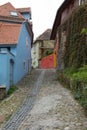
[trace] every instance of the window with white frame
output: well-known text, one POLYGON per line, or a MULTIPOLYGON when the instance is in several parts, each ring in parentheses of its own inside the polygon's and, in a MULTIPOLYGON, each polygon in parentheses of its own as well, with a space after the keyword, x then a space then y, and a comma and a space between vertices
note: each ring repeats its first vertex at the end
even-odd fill
POLYGON ((11 16, 18 17, 18 13, 15 11, 11 11, 10 14, 11 16))

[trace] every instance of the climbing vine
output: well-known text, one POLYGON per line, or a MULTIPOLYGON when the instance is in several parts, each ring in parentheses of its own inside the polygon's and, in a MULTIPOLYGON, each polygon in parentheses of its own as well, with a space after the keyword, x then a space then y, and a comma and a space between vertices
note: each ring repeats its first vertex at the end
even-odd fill
POLYGON ((61 82, 62 83, 67 86, 71 89, 74 95, 75 99, 77 99, 80 103, 85 109, 85 110, 87 114, 87 5, 83 6, 82 6, 75 10, 71 16, 63 25, 59 26, 58 31, 59 41, 58 58, 58 78, 61 82), (62 39, 64 39, 63 32, 66 32, 66 41, 62 39))
POLYGON ((64 43, 61 43, 61 36, 63 31, 66 31, 66 40, 65 49, 63 53, 63 57, 64 65, 65 68, 73 66, 73 67, 78 68, 86 64, 87 64, 87 5, 83 6, 82 6, 75 10, 69 19, 62 25, 58 28, 59 39, 60 47, 59 45, 60 49, 62 46, 60 45, 64 43))

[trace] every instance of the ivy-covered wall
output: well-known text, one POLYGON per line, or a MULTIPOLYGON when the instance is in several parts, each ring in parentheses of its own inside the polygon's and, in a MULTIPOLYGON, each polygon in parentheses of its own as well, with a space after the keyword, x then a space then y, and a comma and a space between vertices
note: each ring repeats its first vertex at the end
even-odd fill
POLYGON ((73 12, 71 16, 64 24, 59 26, 58 30, 59 42, 58 57, 57 62, 58 62, 57 66, 57 70, 61 70, 68 67, 73 67, 78 68, 84 65, 85 64, 87 64, 87 5, 83 5, 85 6, 81 6, 73 12))

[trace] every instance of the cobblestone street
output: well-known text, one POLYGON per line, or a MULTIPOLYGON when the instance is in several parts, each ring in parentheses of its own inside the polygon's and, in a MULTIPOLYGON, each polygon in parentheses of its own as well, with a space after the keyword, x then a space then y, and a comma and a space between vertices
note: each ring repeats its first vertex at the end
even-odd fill
POLYGON ((87 118, 84 113, 84 111, 80 105, 74 100, 73 96, 70 91, 63 87, 56 79, 56 74, 54 69, 50 70, 41 70, 37 69, 36 71, 31 74, 35 76, 35 78, 30 81, 28 80, 28 76, 23 80, 20 82, 20 86, 24 87, 26 91, 24 100, 21 106, 15 111, 11 117, 7 122, 3 124, 2 128, 0 130, 87 130, 87 118), (28 86, 33 86, 29 89, 28 91, 28 86), (25 88, 25 80, 27 85, 25 88), (27 77, 27 81, 26 79, 27 77))

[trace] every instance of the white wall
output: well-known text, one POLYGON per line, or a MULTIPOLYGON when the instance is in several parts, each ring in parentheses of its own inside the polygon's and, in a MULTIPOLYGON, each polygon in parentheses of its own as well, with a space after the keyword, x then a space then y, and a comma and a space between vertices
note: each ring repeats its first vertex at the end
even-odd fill
POLYGON ((37 68, 39 64, 38 59, 39 61, 39 44, 37 43, 35 44, 34 44, 31 51, 32 61, 32 66, 33 68, 37 68))

